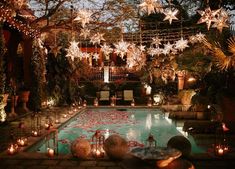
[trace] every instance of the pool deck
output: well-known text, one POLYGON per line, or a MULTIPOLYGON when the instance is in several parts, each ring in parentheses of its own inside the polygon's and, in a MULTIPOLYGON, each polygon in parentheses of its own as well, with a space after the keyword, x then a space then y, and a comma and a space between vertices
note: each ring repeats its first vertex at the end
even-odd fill
MULTIPOLYGON (((63 169, 124 169, 157 169, 156 165, 136 158, 128 154, 123 160, 118 160, 114 161, 108 158, 100 159, 95 159, 91 158, 86 160, 83 160, 75 158, 70 155, 61 155, 50 158, 44 154, 35 153, 31 153, 22 151, 14 155, 9 155, 5 152, 7 144, 9 140, 10 131, 17 129, 18 122, 22 119, 24 119, 25 123, 28 124, 30 123, 30 115, 22 116, 9 122, 8 124, 0 126, 0 136, 0 169, 63 169)), ((235 165, 235 152, 233 151, 222 157, 215 156, 213 153, 209 153, 191 156, 185 160, 192 162, 196 169, 233 169, 235 165)), ((52 110, 46 110, 41 114, 44 116, 48 115, 48 111, 59 111, 63 113, 66 109, 56 108, 52 110)), ((40 137, 34 138, 30 137, 29 141, 29 145, 40 139, 40 137)), ((45 130, 41 137, 45 136, 49 132, 45 130)), ((62 119, 62 123, 66 122, 70 117, 66 119, 62 119)), ((171 168, 165 167, 161 169, 169 169, 171 168)), ((52 127, 60 127, 58 125, 52 127)))

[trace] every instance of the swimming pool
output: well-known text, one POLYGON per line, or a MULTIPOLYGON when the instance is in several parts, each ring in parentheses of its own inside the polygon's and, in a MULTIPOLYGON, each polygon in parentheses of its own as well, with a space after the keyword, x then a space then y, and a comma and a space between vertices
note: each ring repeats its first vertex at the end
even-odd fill
MULTIPOLYGON (((160 109, 146 108, 87 108, 86 110, 79 113, 68 123, 58 131, 58 154, 70 154, 70 146, 73 141, 77 138, 87 138, 89 141, 96 130, 100 130, 104 134, 105 138, 112 134, 118 134, 130 142, 135 143, 135 146, 144 146, 148 137, 150 133, 153 135, 157 142, 157 146, 164 147, 167 145, 167 141, 172 137, 176 135, 183 135, 181 131, 177 129, 177 128, 160 109)), ((42 141, 34 145, 29 151, 46 152, 46 144, 42 141)), ((191 143, 192 147, 192 153, 202 153, 206 151, 202 148, 198 147, 192 137, 187 137, 191 143)))

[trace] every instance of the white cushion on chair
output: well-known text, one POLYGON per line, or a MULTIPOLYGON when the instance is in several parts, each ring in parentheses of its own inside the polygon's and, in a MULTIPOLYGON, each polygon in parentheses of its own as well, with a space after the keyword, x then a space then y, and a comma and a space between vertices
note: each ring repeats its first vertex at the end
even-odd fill
POLYGON ((124 90, 123 92, 124 96, 124 100, 127 101, 132 101, 133 99, 133 90, 124 90))
POLYGON ((110 95, 109 91, 100 91, 100 99, 98 99, 102 101, 103 100, 109 100, 110 95))

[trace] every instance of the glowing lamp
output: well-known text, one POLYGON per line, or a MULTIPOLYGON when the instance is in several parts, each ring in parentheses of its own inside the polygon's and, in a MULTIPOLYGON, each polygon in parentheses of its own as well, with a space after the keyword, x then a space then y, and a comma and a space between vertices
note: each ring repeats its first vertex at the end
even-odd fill
POLYGON ((101 134, 101 131, 97 130, 96 130, 95 134, 92 137, 92 143, 93 141, 92 148, 92 155, 96 158, 100 158, 104 157, 105 153, 104 148, 103 150, 105 138, 104 135, 101 134))
POLYGON ((135 100, 133 99, 131 103, 131 106, 134 107, 135 105, 135 100))
POLYGON ((147 103, 148 108, 149 107, 153 106, 152 105, 152 98, 150 96, 147 103))
POLYGON ((16 144, 10 144, 10 145, 7 150, 7 153, 10 155, 12 155, 18 152, 18 145, 16 144))
POLYGON ((94 101, 94 106, 98 107, 97 106, 99 105, 98 100, 98 98, 95 98, 94 101))
POLYGON ((17 144, 22 147, 27 145, 27 138, 21 138, 17 139, 17 144))
POLYGON ((47 148, 47 154, 49 157, 53 157, 55 154, 55 153, 54 149, 51 148, 47 148))

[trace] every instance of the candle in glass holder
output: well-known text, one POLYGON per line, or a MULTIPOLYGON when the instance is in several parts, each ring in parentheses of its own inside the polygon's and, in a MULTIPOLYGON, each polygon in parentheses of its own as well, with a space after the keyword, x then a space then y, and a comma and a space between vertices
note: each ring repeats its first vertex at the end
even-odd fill
POLYGON ((10 155, 12 155, 16 153, 18 148, 18 145, 16 144, 10 144, 9 148, 7 149, 7 153, 10 155))
POLYGON ((17 140, 17 144, 20 146, 25 146, 27 142, 27 139, 25 138, 21 138, 17 140))
POLYGON ((38 132, 36 131, 32 131, 32 136, 37 137, 38 136, 38 132))
POLYGON ((54 151, 52 148, 47 148, 47 154, 49 157, 53 157, 55 152, 54 151))
POLYGON ((67 116, 67 114, 64 114, 63 117, 66 118, 67 116))
POLYGON ((218 155, 222 156, 223 154, 224 156, 224 152, 223 148, 219 147, 217 150, 218 155))

